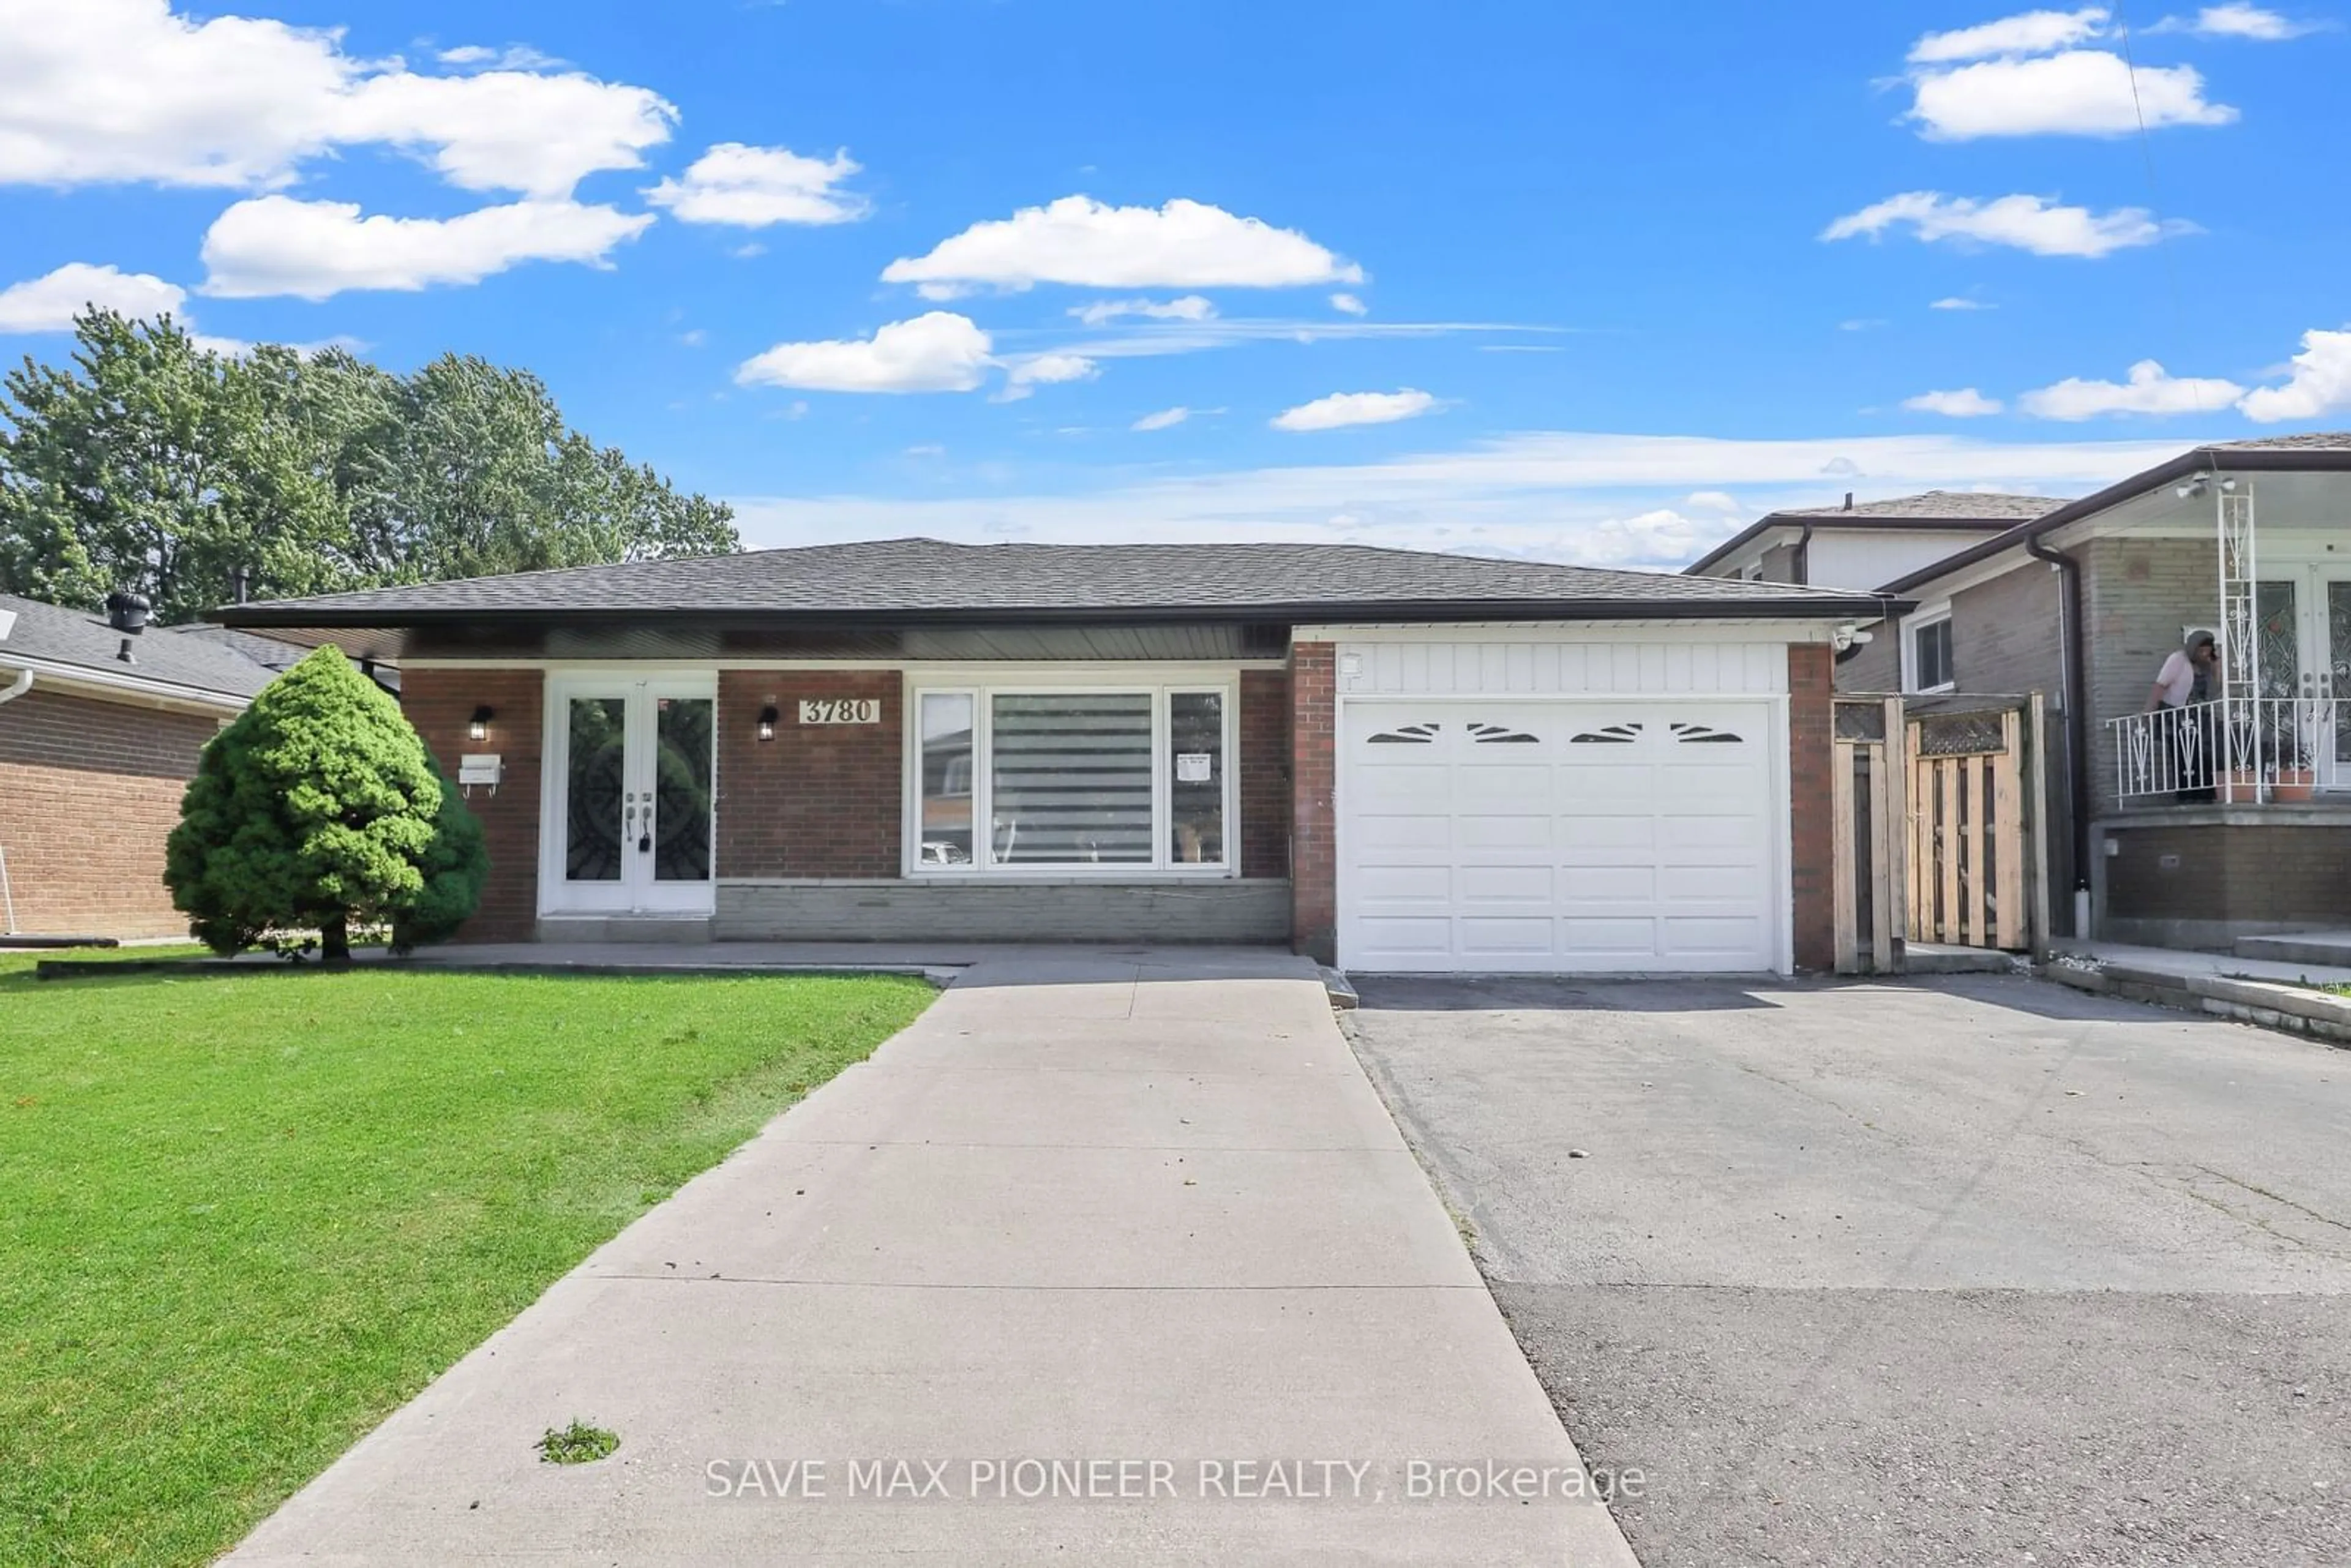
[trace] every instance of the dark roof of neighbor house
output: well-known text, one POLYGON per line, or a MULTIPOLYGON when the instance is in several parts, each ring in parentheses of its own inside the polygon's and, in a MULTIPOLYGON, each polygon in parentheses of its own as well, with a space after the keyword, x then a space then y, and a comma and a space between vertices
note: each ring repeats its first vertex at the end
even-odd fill
POLYGON ((224 607, 217 615, 234 628, 422 626, 462 621, 668 619, 997 624, 1031 621, 1301 621, 1450 619, 1507 615, 1541 619, 1785 616, 1829 618, 1886 611, 1880 595, 1348 545, 1260 543, 1086 545, 1017 543, 964 545, 926 538, 901 538, 537 571, 224 607))
POLYGON ((134 635, 111 628, 104 614, 0 594, 0 612, 14 612, 15 620, 0 641, 0 668, 16 670, 26 660, 71 669, 100 682, 162 684, 215 695, 249 700, 274 678, 278 670, 220 642, 193 634, 191 629, 152 626, 134 635), (128 643, 131 659, 121 656, 128 643))
POLYGON ((2148 492, 2207 469, 2259 472, 2308 472, 2351 471, 2351 432, 2312 432, 2210 444, 2194 448, 2087 497, 2065 504, 1895 580, 1879 591, 1888 595, 1903 595, 1946 574, 1976 564, 2148 492))
POLYGON ((1701 575, 1763 534, 1777 528, 1827 528, 2000 530, 2035 517, 2065 504, 2064 498, 1984 492, 1932 490, 1917 495, 1840 506, 1776 510, 1757 520, 1684 570, 1687 574, 1701 575))

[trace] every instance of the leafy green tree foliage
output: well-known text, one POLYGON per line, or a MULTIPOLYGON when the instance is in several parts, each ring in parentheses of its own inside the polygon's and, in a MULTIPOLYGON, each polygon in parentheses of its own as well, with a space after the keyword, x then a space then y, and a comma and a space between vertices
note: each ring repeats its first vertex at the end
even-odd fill
POLYGON ((434 836, 418 865, 423 884, 415 897, 392 915, 392 945, 397 952, 448 939, 476 911, 486 885, 489 865, 481 824, 465 805, 457 788, 434 764, 434 775, 441 793, 434 836))
POLYGON ((207 746, 183 800, 182 820, 167 841, 165 880, 197 938, 225 955, 250 946, 272 930, 316 927, 327 960, 347 959, 351 925, 389 922, 400 946, 445 936, 475 909, 488 869, 479 826, 441 775, 394 701, 329 646, 314 653, 275 682, 207 746))
POLYGON ((730 551, 740 547, 726 506, 677 491, 653 472, 568 428, 546 387, 529 373, 447 354, 404 377, 336 348, 309 353, 274 344, 228 357, 205 349, 166 316, 145 323, 96 310, 77 320, 77 349, 68 366, 24 361, 0 390, 0 590, 96 609, 115 588, 145 593, 165 623, 197 619, 227 596, 232 569, 249 569, 255 593, 267 598, 549 567, 730 551))

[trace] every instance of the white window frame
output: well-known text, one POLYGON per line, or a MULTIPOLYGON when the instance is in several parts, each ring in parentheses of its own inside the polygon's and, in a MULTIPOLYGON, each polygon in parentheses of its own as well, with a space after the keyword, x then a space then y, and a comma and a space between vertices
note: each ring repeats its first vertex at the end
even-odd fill
POLYGON ((1946 602, 1905 617, 1901 624, 1901 669, 1904 692, 1917 695, 1933 695, 1955 692, 1956 688, 1956 643, 1954 638, 1951 648, 1952 678, 1933 685, 1920 685, 1916 647, 1917 632, 1938 624, 1949 624, 1952 619, 1951 607, 1946 602))
POLYGON ((1239 762, 1239 683, 1236 675, 1159 679, 1041 682, 1020 679, 909 678, 904 707, 905 728, 904 781, 902 875, 910 881, 1226 880, 1240 875, 1239 762), (993 862, 993 699, 999 695, 1149 695, 1152 713, 1152 860, 1105 863, 1081 862, 998 864, 993 862), (1220 698, 1223 834, 1223 861, 1210 865, 1174 859, 1169 700, 1177 695, 1212 693, 1220 698), (922 862, 923 766, 921 716, 925 697, 935 695, 966 695, 972 701, 971 810, 974 861, 966 866, 922 862))

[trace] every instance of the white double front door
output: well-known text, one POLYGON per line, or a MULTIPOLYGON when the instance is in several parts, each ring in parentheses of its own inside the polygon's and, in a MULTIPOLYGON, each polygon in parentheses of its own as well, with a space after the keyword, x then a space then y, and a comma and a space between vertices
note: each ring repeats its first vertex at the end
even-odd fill
POLYGON ((546 749, 547 793, 542 815, 541 904, 545 913, 709 914, 714 904, 716 676, 704 674, 641 678, 566 674, 549 680, 546 749))

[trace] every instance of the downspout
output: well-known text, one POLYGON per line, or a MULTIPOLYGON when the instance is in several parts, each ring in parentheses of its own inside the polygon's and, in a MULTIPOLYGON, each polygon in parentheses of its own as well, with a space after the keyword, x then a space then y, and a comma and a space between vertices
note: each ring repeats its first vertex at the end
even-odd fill
POLYGON ((1793 564, 1793 582, 1797 585, 1809 585, 1809 549, 1813 534, 1813 524, 1808 521, 1803 524, 1792 553, 1793 564))
POLYGON ((2066 757, 2072 826, 2072 852, 2075 937, 2089 936, 2092 852, 2089 841, 2090 795, 2087 765, 2090 755, 2080 562, 2066 553, 2047 548, 2037 536, 2023 541, 2028 553, 2058 568, 2064 583, 2061 624, 2063 701, 2066 711, 2066 757))
MULTIPOLYGON (((0 932, 14 936, 16 929, 12 891, 7 877, 5 846, 0 846, 0 932)), ((6 687, 0 687, 0 705, 4 705, 26 694, 34 685, 34 673, 30 667, 19 669, 14 680, 6 687)))

